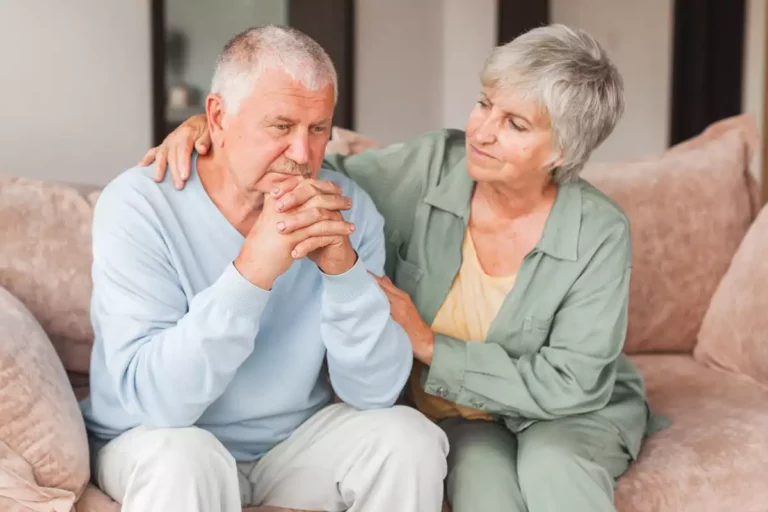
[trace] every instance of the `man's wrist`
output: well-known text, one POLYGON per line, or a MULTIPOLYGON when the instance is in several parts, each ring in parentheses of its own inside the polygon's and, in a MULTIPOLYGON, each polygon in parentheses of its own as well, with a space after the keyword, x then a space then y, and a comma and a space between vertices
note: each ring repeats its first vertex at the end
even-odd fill
POLYGON ((264 269, 256 268, 249 268, 251 267, 247 262, 243 262, 238 255, 233 263, 236 270, 248 281, 255 286, 267 291, 271 290, 275 279, 265 275, 264 269))
POLYGON ((327 275, 334 276, 343 274, 349 271, 357 262, 358 256, 355 250, 349 245, 347 245, 341 258, 335 259, 329 259, 329 261, 324 261, 320 264, 318 266, 323 273, 327 275))

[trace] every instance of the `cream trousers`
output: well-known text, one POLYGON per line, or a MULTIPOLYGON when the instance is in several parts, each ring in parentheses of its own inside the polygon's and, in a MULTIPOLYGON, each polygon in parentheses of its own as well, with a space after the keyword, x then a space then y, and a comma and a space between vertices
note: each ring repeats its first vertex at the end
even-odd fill
POLYGON ((239 512, 242 505, 268 505, 308 510, 335 512, 437 512, 441 510, 448 444, 444 432, 415 410, 400 406, 387 409, 360 411, 344 404, 334 404, 315 414, 289 437, 256 462, 237 462, 212 434, 200 428, 162 429, 153 430, 137 427, 114 439, 96 454, 94 473, 99 487, 122 506, 122 512, 239 512))

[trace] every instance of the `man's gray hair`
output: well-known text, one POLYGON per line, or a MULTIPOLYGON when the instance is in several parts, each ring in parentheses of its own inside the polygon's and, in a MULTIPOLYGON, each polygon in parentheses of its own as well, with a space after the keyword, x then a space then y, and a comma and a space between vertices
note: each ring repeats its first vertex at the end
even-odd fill
POLYGON ((611 133, 624 111, 623 82, 620 74, 598 42, 586 32, 561 25, 550 25, 531 30, 506 44, 495 48, 485 63, 481 76, 482 85, 510 89, 525 98, 535 101, 549 117, 552 129, 555 158, 562 158, 562 163, 553 170, 553 178, 557 183, 576 179, 592 153, 611 133))
POLYGON ((330 57, 318 43, 302 32, 290 27, 274 25, 267 25, 249 29, 239 34, 227 43, 217 60, 216 67, 212 81, 211 92, 218 94, 223 98, 228 112, 235 113, 263 71, 267 69, 281 69, 309 90, 316 91, 329 84, 333 84, 335 100, 338 94, 337 75, 330 57))

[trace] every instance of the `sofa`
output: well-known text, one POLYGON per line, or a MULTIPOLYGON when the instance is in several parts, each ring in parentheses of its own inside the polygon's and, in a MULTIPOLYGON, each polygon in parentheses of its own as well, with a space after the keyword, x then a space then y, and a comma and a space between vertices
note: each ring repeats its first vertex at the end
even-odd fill
MULTIPOLYGON (((768 209, 762 210, 757 186, 748 169, 758 139, 753 120, 742 115, 715 123, 701 134, 660 154, 638 160, 590 165, 583 176, 616 201, 628 213, 632 227, 633 261, 628 334, 625 349, 644 374, 652 410, 672 423, 649 436, 637 462, 617 481, 616 502, 620 512, 718 512, 732 508, 745 512, 766 512, 768 506, 768 341, 768 209)), ((87 396, 92 331, 89 320, 90 270, 90 224, 98 190, 8 176, 0 177, 0 511, 45 511, 116 512, 120 508, 89 482, 89 457, 85 431, 76 400, 87 396)), ((336 129, 329 151, 356 153, 378 144, 358 134, 336 129)))

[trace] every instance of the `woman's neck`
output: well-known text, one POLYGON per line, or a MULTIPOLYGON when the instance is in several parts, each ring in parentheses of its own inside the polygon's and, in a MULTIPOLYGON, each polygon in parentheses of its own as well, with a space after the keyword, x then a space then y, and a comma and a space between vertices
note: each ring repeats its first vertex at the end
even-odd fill
POLYGON ((511 222, 521 218, 528 217, 543 209, 548 211, 555 198, 557 187, 549 181, 543 184, 539 183, 520 187, 512 187, 505 184, 485 183, 477 183, 472 200, 473 217, 478 214, 478 220, 489 219, 495 223, 507 221, 511 222))

